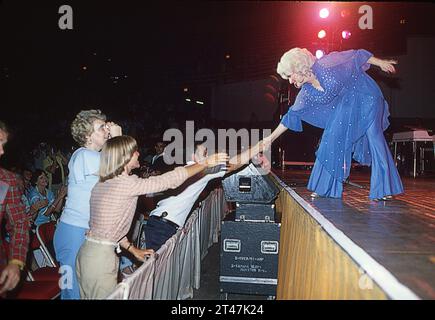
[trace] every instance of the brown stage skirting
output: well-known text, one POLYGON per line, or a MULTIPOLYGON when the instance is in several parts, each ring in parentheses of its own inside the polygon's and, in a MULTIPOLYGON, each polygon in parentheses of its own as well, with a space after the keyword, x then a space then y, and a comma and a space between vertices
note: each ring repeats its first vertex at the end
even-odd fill
POLYGON ((388 202, 375 202, 368 199, 369 175, 362 173, 353 174, 350 180, 368 188, 360 189, 346 185, 343 199, 311 198, 306 186, 310 171, 285 170, 275 172, 274 176, 281 189, 277 202, 277 211, 282 217, 278 278, 277 299, 435 299, 435 179, 403 179, 405 193, 388 202))

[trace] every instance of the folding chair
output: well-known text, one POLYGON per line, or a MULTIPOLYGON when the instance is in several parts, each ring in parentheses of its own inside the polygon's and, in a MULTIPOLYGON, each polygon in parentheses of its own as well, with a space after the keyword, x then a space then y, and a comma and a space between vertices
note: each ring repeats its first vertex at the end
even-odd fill
POLYGON ((36 230, 35 235, 32 240, 31 249, 40 249, 48 267, 44 266, 37 269, 33 271, 27 270, 27 276, 30 281, 58 281, 60 277, 55 259, 52 256, 48 248, 47 244, 53 241, 56 224, 55 222, 50 222, 39 225, 36 230))
POLYGON ((60 278, 60 275, 58 271, 58 268, 50 267, 43 267, 37 269, 33 271, 26 269, 27 276, 27 280, 32 281, 56 281, 58 282, 60 278))
POLYGON ((53 242, 54 234, 56 227, 56 222, 52 221, 37 226, 35 234, 36 234, 36 237, 33 237, 31 247, 34 251, 36 249, 40 249, 45 260, 48 266, 53 267, 57 267, 56 261, 52 256, 48 248, 48 244, 53 242))

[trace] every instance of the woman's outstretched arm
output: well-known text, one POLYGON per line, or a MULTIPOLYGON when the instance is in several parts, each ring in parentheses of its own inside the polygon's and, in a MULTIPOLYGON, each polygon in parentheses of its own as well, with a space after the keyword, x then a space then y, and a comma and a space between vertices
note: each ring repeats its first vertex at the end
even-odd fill
POLYGON ((380 59, 375 57, 371 57, 366 61, 369 63, 373 65, 375 65, 381 68, 384 72, 391 73, 395 73, 395 70, 394 65, 398 63, 396 60, 388 60, 380 59))
POLYGON ((264 138, 263 140, 258 143, 259 149, 259 151, 264 151, 269 149, 274 140, 275 140, 288 129, 288 128, 281 123, 277 126, 277 127, 269 136, 264 138))

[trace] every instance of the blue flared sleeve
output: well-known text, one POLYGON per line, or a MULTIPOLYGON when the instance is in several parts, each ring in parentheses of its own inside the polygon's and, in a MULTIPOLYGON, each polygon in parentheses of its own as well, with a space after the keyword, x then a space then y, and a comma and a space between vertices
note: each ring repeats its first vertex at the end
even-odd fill
POLYGON ((299 116, 291 110, 289 110, 284 116, 281 121, 281 125, 282 124, 289 129, 297 132, 301 132, 302 130, 302 125, 300 116, 299 116))
POLYGON ((289 109, 287 113, 283 118, 281 122, 284 126, 293 131, 300 132, 303 130, 302 121, 306 122, 316 127, 325 128, 327 122, 330 116, 333 106, 332 102, 335 95, 326 89, 324 93, 319 94, 324 98, 319 98, 317 93, 313 93, 313 91, 318 91, 308 84, 304 84, 297 96, 294 104, 289 109))
POLYGON ((318 60, 318 63, 321 67, 329 69, 340 70, 335 68, 340 66, 344 67, 347 66, 347 68, 341 68, 342 70, 346 70, 347 73, 353 73, 351 69, 355 68, 358 71, 365 71, 369 69, 370 65, 368 61, 373 55, 372 53, 364 49, 353 50, 349 50, 338 52, 332 52, 318 60))
POLYGON ((299 92, 295 100, 294 104, 290 107, 288 111, 281 120, 281 124, 282 124, 289 129, 298 132, 302 131, 301 115, 304 114, 305 109, 310 106, 310 101, 308 97, 307 91, 304 86, 299 92))

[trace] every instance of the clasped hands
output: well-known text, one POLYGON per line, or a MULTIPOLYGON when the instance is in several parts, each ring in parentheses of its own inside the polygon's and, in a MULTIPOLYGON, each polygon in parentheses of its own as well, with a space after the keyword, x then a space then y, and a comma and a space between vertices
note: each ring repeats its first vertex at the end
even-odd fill
POLYGON ((201 164, 206 166, 210 168, 219 165, 226 164, 226 171, 232 171, 236 169, 242 165, 249 162, 251 158, 256 165, 261 165, 262 168, 268 172, 270 171, 270 163, 263 153, 263 152, 268 150, 271 146, 272 140, 271 138, 267 137, 249 149, 242 153, 230 159, 227 153, 220 153, 214 154, 198 162, 201 164))

